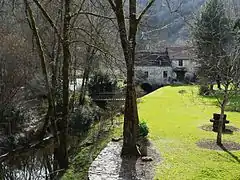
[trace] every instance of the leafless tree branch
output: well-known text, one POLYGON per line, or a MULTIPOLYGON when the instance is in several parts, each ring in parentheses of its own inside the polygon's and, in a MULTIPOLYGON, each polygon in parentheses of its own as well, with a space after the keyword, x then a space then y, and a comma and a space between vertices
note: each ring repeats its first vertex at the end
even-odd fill
POLYGON ((147 5, 140 14, 138 18, 137 19, 137 23, 138 25, 144 15, 149 9, 153 4, 155 1, 156 0, 150 0, 147 5))

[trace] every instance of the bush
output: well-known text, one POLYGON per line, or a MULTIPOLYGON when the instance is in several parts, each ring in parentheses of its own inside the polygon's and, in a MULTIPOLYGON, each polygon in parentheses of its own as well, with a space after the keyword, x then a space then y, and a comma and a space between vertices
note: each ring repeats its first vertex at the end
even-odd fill
POLYGON ((0 122, 1 126, 0 128, 4 128, 5 129, 5 133, 10 133, 10 134, 15 132, 20 126, 24 121, 24 117, 22 113, 17 109, 13 106, 12 105, 6 106, 0 105, 0 114, 1 114, 0 118, 0 122))
POLYGON ((90 80, 88 85, 89 93, 90 95, 97 94, 103 92, 113 92, 118 90, 119 88, 116 79, 112 78, 111 77, 110 75, 102 72, 96 72, 90 80))
POLYGON ((94 105, 90 106, 88 105, 84 105, 86 106, 82 106, 77 109, 76 109, 71 118, 70 125, 70 126, 73 131, 74 132, 83 133, 88 131, 93 123, 98 120, 100 119, 100 111, 98 107, 94 105))
POLYGON ((240 112, 240 98, 239 100, 240 97, 238 96, 233 96, 230 100, 229 98, 229 103, 227 105, 225 110, 227 111, 234 112, 240 112))
POLYGON ((207 95, 205 96, 210 95, 210 91, 209 87, 205 85, 201 85, 199 89, 199 94, 202 95, 207 95))
POLYGON ((144 121, 140 123, 139 126, 140 136, 142 137, 146 137, 148 135, 149 131, 149 129, 146 122, 144 121))

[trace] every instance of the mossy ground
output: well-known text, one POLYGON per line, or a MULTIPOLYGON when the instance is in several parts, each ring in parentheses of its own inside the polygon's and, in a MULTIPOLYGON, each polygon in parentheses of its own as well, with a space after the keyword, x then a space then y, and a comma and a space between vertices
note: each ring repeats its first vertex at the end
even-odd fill
MULTIPOLYGON (((92 162, 106 145, 107 145, 107 143, 111 141, 112 137, 118 135, 120 131, 120 127, 113 127, 111 126, 111 122, 110 120, 106 120, 102 125, 98 123, 95 124, 85 136, 85 137, 80 139, 78 144, 76 144, 76 148, 72 150, 70 161, 70 167, 67 172, 66 172, 62 178, 62 180, 87 180, 88 176, 88 170, 92 162), (90 142, 90 143, 93 143, 89 145, 85 145, 90 142)), ((116 118, 115 121, 119 121, 116 118)))

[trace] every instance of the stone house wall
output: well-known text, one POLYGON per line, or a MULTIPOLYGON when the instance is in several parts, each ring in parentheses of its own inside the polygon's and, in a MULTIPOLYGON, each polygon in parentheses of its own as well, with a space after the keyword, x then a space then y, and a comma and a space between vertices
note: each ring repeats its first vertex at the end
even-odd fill
POLYGON ((136 66, 135 69, 137 79, 142 83, 148 83, 154 86, 154 85, 159 86, 159 85, 163 85, 171 83, 171 81, 173 74, 173 70, 171 66, 136 66))
POLYGON ((196 62, 190 59, 172 59, 172 67, 175 68, 185 67, 187 71, 187 72, 192 73, 194 73, 196 70, 196 62), (182 61, 182 66, 179 65, 179 61, 182 61))

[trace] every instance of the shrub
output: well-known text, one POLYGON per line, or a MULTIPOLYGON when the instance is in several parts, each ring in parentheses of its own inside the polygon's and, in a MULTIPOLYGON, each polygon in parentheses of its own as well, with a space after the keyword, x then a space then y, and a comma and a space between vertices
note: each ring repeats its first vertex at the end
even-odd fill
POLYGON ((146 122, 144 121, 140 123, 139 126, 140 136, 142 137, 146 137, 148 135, 149 131, 149 129, 146 122))
POLYGON ((1 126, 0 128, 4 128, 5 129, 5 133, 10 133, 10 134, 15 132, 20 126, 24 121, 24 117, 22 113, 18 109, 11 105, 6 106, 0 105, 0 122, 1 126))
POLYGON ((96 72, 90 80, 88 85, 89 93, 90 95, 95 94, 97 94, 101 92, 113 92, 118 90, 119 88, 116 79, 113 78, 112 79, 110 75, 102 72, 96 72))
POLYGON ((98 120, 100 119, 100 111, 98 107, 94 105, 90 106, 91 105, 84 105, 86 106, 82 106, 75 110, 75 111, 72 115, 70 122, 70 126, 73 131, 74 132, 83 133, 88 131, 93 123, 98 120))
POLYGON ((226 111, 235 112, 240 112, 240 104, 239 97, 233 97, 233 98, 229 100, 229 102, 226 107, 226 111))
POLYGON ((209 87, 205 85, 201 85, 199 89, 199 94, 202 95, 209 95, 210 93, 209 87))

